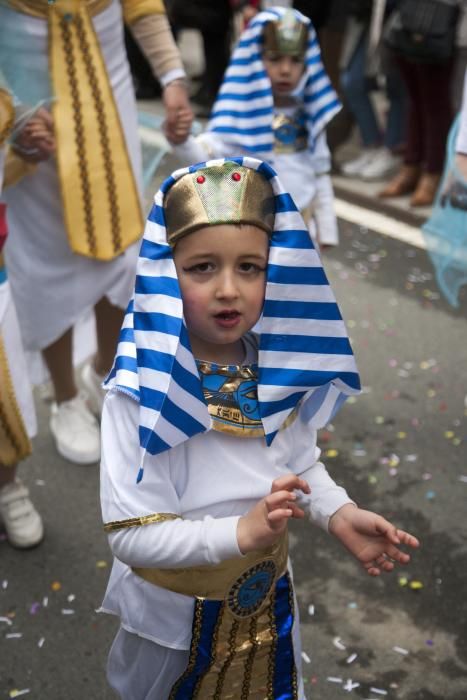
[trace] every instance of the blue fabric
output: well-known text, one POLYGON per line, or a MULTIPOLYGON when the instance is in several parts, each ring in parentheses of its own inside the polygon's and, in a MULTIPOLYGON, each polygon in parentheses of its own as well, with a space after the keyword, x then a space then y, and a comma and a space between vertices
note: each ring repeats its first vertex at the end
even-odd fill
POLYGON ((430 218, 422 227, 428 250, 435 269, 437 282, 444 296, 453 307, 459 307, 459 292, 462 286, 467 284, 467 181, 457 168, 455 161, 456 154, 455 150, 459 121, 458 117, 453 124, 448 138, 445 168, 430 218))
MULTIPOLYGON (((205 600, 202 604, 201 623, 199 642, 197 646, 193 668, 190 674, 177 686, 173 686, 177 689, 173 696, 173 700, 190 700, 192 697, 199 679, 206 673, 211 663, 212 651, 212 647, 214 639, 214 632, 223 603, 219 601, 209 601, 205 600)), ((193 622, 193 633, 195 633, 195 619, 193 622)))
POLYGON ((274 611, 277 637, 276 642, 273 686, 274 700, 295 700, 293 680, 295 673, 295 666, 292 637, 293 617, 293 601, 290 577, 286 574, 277 581, 274 605, 274 611))

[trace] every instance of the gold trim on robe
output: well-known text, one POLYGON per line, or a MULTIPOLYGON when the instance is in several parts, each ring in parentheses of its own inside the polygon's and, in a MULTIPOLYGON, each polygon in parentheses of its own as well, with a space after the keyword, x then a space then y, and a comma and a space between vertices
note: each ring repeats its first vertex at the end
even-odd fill
POLYGON ((166 14, 166 12, 163 0, 121 0, 122 3, 124 19, 126 23, 131 25, 132 23, 145 16, 156 14, 166 14))
POLYGON ((122 529, 141 526, 149 524, 164 522, 169 520, 180 519, 179 515, 168 513, 155 513, 153 514, 116 521, 114 521, 104 524, 104 531, 108 533, 122 529))
POLYGON ((4 144, 13 126, 15 115, 12 96, 8 91, 0 87, 0 147, 4 144))
POLYGON ((28 456, 31 452, 31 444, 17 403, 6 352, 2 338, 0 333, 0 464, 6 466, 13 466, 28 456))
POLYGON ((143 229, 143 220, 139 196, 122 127, 99 44, 91 18, 106 8, 112 0, 57 0, 50 4, 45 0, 10 0, 10 6, 15 10, 48 19, 49 41, 49 63, 54 101, 52 106, 57 150, 56 154, 66 229, 71 249, 77 254, 104 261, 115 258, 140 237, 143 229))

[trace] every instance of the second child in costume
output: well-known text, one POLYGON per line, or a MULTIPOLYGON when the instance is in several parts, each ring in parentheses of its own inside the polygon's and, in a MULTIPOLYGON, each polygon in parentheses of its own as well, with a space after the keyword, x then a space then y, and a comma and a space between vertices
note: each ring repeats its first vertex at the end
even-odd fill
POLYGON ((299 212, 274 171, 266 163, 249 158, 213 161, 177 171, 161 187, 149 216, 137 266, 135 290, 126 315, 104 405, 102 427, 101 504, 114 562, 102 610, 119 616, 121 625, 108 660, 108 681, 124 700, 182 700, 197 699, 301 700, 305 698, 300 667, 299 623, 287 551, 287 521, 305 516, 336 536, 373 576, 410 560, 398 545, 418 546, 416 540, 378 515, 358 508, 328 474, 316 445, 316 430, 328 421, 348 395, 359 391, 359 380, 346 330, 317 254, 299 212))
POLYGON ((338 244, 338 231, 333 202, 333 190, 330 176, 331 160, 325 133, 326 126, 340 108, 340 104, 322 64, 318 39, 310 20, 297 11, 277 7, 257 14, 242 34, 235 48, 216 101, 206 131, 196 138, 191 135, 184 144, 174 146, 174 152, 183 164, 203 161, 209 158, 248 155, 260 158, 272 165, 291 194, 307 222, 311 234, 322 246, 338 244))

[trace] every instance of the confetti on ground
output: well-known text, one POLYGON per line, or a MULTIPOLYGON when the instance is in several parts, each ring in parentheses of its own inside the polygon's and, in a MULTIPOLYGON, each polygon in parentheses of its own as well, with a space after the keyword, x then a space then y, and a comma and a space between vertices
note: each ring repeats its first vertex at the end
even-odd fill
POLYGON ((60 582, 56 581, 53 581, 51 585, 51 589, 54 591, 59 591, 61 588, 62 587, 60 582))
POLYGON ((459 481, 466 483, 467 483, 467 475, 463 475, 459 476, 459 481))
POLYGON ((392 649, 396 652, 402 655, 408 655, 409 653, 410 652, 406 649, 398 646, 394 646, 392 649))
POLYGON ((75 600, 76 596, 73 594, 71 594, 67 596, 67 601, 69 602, 73 602, 75 600))
POLYGON ((328 458, 334 458, 338 456, 339 455, 339 451, 336 449, 328 449, 327 451, 326 449, 325 456, 328 458))
POLYGON ((7 617, 0 617, 0 623, 5 623, 10 626, 13 624, 11 620, 7 617))
POLYGON ((22 638, 22 633, 7 633, 5 636, 6 639, 11 639, 22 638))
POLYGON ((96 563, 96 568, 98 568, 102 569, 107 568, 108 565, 106 561, 104 560, 98 560, 96 563))
POLYGON ((346 648, 346 647, 342 642, 340 638, 341 637, 335 637, 333 640, 333 644, 337 649, 341 650, 345 650, 346 648))
POLYGON ((341 684, 343 683, 343 679, 341 678, 329 676, 327 677, 327 681, 334 683, 338 683, 341 684))
POLYGON ((360 683, 356 682, 355 683, 350 679, 348 679, 343 687, 343 689, 350 692, 359 687, 360 685, 360 683))
POLYGON ((306 652, 302 651, 301 654, 302 658, 307 664, 311 663, 311 659, 310 658, 306 652))
POLYGON ((42 637, 38 640, 37 646, 40 648, 44 645, 45 639, 46 638, 42 637))
POLYGON ((3 580, 2 583, 2 589, 5 590, 7 589, 8 585, 8 580, 3 580))
POLYGON ((309 605, 308 608, 308 613, 310 616, 314 616, 315 612, 315 606, 313 605, 309 605))
POLYGON ((75 610, 71 609, 62 609, 61 612, 64 615, 71 615, 75 614, 75 610))
POLYGON ((45 609, 48 605, 48 597, 46 597, 48 596, 44 597, 42 603, 42 605, 45 609))
POLYGON ((352 653, 346 660, 346 663, 349 664, 353 663, 357 657, 357 655, 356 653, 352 653))
POLYGON ((409 583, 409 587, 413 590, 419 590, 423 588, 423 583, 417 580, 414 580, 409 583))
POLYGON ((12 698, 16 698, 27 694, 30 693, 30 688, 20 690, 16 689, 12 689, 9 693, 9 697, 12 698))
POLYGON ((373 693, 381 695, 386 695, 388 694, 386 690, 373 687, 371 687, 370 690, 371 693, 373 693))
POLYGON ((31 615, 35 615, 39 611, 41 606, 39 602, 33 602, 30 607, 29 612, 31 615))

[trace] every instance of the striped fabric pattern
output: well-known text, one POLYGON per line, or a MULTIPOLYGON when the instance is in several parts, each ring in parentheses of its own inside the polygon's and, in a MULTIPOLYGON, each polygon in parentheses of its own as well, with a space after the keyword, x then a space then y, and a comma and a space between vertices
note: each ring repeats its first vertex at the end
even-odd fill
MULTIPOLYGON (((242 34, 238 43, 234 50, 215 103, 207 130, 221 134, 226 141, 240 147, 242 152, 248 150, 253 155, 272 153, 274 143, 272 127, 274 106, 270 80, 265 69, 261 56, 263 27, 266 23, 282 17, 286 10, 279 7, 259 13, 250 23, 242 34)), ((300 21, 308 26, 308 45, 305 57, 305 78, 302 98, 306 114, 309 137, 309 147, 313 152, 316 139, 341 106, 322 63, 319 44, 315 31, 309 19, 294 9, 295 14, 300 21)))
POLYGON ((139 433, 143 466, 147 453, 154 455, 182 443, 191 437, 210 429, 211 423, 183 316, 183 305, 171 248, 167 243, 163 204, 165 194, 174 182, 187 173, 229 161, 257 170, 271 182, 275 197, 276 212, 274 230, 271 239, 263 315, 259 323, 258 396, 262 421, 268 446, 297 403, 303 399, 303 410, 312 427, 319 428, 325 425, 347 397, 360 389, 358 373, 345 326, 320 261, 304 223, 290 195, 285 192, 274 170, 265 163, 251 157, 214 160, 178 170, 163 183, 148 218, 138 261, 134 295, 128 307, 121 332, 114 366, 105 384, 106 388, 115 388, 126 393, 140 403, 139 433))

